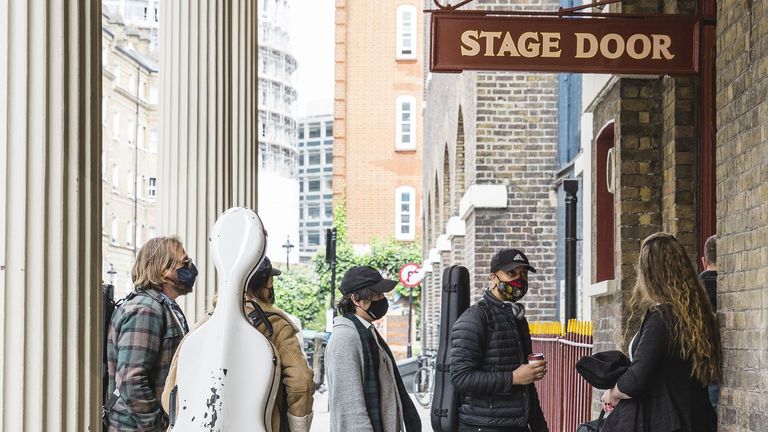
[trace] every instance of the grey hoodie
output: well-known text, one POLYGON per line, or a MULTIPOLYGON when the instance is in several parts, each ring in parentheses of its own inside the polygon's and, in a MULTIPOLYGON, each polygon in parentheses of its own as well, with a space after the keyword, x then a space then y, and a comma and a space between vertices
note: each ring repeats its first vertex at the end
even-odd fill
MULTIPOLYGON (((345 317, 337 317, 334 321, 333 331, 326 348, 325 363, 328 384, 331 425, 331 432, 368 432, 373 430, 367 412, 363 387, 364 370, 362 344, 355 324, 345 317)), ((381 395, 381 412, 385 432, 399 432, 404 430, 402 408, 396 385, 393 364, 383 349, 379 348, 379 379, 381 395)))

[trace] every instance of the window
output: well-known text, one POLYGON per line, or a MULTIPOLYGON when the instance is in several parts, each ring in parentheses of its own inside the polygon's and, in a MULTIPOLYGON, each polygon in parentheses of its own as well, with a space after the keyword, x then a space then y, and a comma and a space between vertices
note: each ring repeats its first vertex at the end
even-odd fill
POLYGON ((117 164, 113 164, 112 171, 112 188, 113 192, 117 192, 118 191, 119 183, 119 168, 117 164))
POLYGON ((142 224, 140 228, 137 224, 137 226, 135 244, 137 248, 142 246, 142 232, 144 228, 144 224, 143 226, 142 224))
POLYGON ((332 178, 328 178, 324 180, 324 191, 327 192, 332 192, 333 190, 332 178))
POLYGON ((319 165, 321 162, 321 154, 319 150, 312 150, 308 152, 308 155, 307 164, 311 166, 312 165, 319 165))
POLYGON ((130 138, 128 140, 128 145, 129 147, 133 147, 135 143, 134 140, 135 129, 134 128, 134 121, 132 117, 128 117, 128 125, 127 130, 130 138))
POLYGON ((325 163, 328 164, 332 164, 333 160, 333 150, 331 149, 327 149, 325 153, 325 163))
POLYGON ((126 242, 126 246, 130 246, 132 245, 133 233, 132 224, 129 220, 126 226, 125 234, 126 242))
POLYGON ((415 107, 415 98, 407 95, 402 95, 397 98, 396 105, 396 150, 415 150, 415 123, 413 120, 413 114, 415 107))
POLYGON ((320 208, 319 204, 308 204, 307 209, 307 218, 310 219, 319 219, 320 215, 320 208))
POLYGON ((398 187, 396 191, 395 228, 396 226, 395 236, 396 240, 415 240, 415 230, 414 226, 415 218, 415 192, 414 188, 407 186, 398 187))
POLYGON ((309 138, 319 138, 321 134, 321 130, 320 123, 311 123, 309 126, 309 138))
POLYGON ((308 181, 308 192, 319 192, 320 190, 320 180, 318 179, 311 179, 309 180, 308 181))
POLYGON ((151 199, 155 199, 157 194, 157 180, 154 176, 149 178, 148 197, 151 199))
POLYGON ((416 8, 411 5, 402 5, 397 8, 397 46, 396 59, 416 59, 415 45, 416 47, 415 39, 416 31, 415 27, 416 19, 416 8))
POLYGON ((333 136, 333 123, 331 122, 326 122, 325 127, 325 137, 328 138, 332 138, 333 136))
POLYGON ((304 139, 304 129, 303 125, 299 127, 298 135, 299 139, 304 139))
POLYGON ((308 234, 308 246, 319 246, 320 242, 320 235, 319 231, 309 231, 308 234))
POLYGON ((146 126, 142 126, 139 131, 137 139, 137 144, 140 149, 144 149, 145 137, 147 130, 146 126))
POLYGON ((129 197, 133 197, 134 193, 133 189, 134 187, 134 177, 131 170, 129 170, 126 177, 126 190, 127 194, 129 197))
POLYGON ((299 165, 302 166, 304 165, 304 155, 302 152, 299 157, 299 165))
POLYGON ((118 236, 119 224, 117 218, 112 217, 111 232, 111 243, 112 245, 116 245, 118 241, 118 236))
POLYGON ((120 115, 118 111, 114 109, 113 113, 112 126, 112 135, 113 139, 119 140, 120 138, 120 115))
POLYGON ((326 218, 332 218, 333 216, 333 211, 332 204, 328 203, 326 203, 324 207, 324 214, 326 218))
POLYGON ((149 151, 152 152, 156 152, 157 150, 158 138, 158 134, 157 129, 151 129, 149 133, 149 151))

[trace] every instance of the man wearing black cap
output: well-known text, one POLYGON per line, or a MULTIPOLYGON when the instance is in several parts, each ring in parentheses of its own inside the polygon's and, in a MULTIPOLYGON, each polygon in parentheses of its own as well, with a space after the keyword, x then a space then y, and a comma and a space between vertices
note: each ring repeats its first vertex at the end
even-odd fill
POLYGON ((371 267, 357 266, 349 269, 343 277, 340 288, 343 296, 337 307, 341 316, 334 321, 333 331, 326 350, 325 362, 328 381, 329 399, 332 432, 421 432, 421 424, 418 414, 404 386, 391 351, 371 322, 385 317, 389 303, 384 294, 394 289, 398 282, 382 278, 380 273, 371 267))
POLYGON ((465 311, 453 326, 451 333, 451 380, 461 395, 459 406, 459 431, 547 432, 548 428, 541 409, 534 383, 543 378, 546 372, 546 361, 528 364, 528 356, 532 351, 531 337, 523 305, 518 302, 528 291, 528 272, 537 272, 523 252, 517 249, 505 249, 498 252, 491 260, 491 285, 479 302, 465 311))

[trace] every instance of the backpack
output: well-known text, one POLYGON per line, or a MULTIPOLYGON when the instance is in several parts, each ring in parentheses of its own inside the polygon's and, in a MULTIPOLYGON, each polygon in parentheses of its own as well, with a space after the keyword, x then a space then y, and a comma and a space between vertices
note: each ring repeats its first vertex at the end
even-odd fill
MULTIPOLYGON (((108 340, 108 334, 112 318, 116 310, 124 304, 124 302, 131 299, 137 295, 145 295, 160 303, 164 307, 163 302, 142 290, 136 290, 128 294, 125 298, 115 301, 114 296, 114 286, 110 284, 102 284, 102 305, 103 317, 102 328, 103 332, 101 341, 102 345, 102 394, 104 403, 102 407, 101 417, 104 432, 108 429, 108 416, 111 410, 119 398, 119 394, 116 389, 112 394, 108 394, 109 383, 108 360, 107 350, 108 340)), ((163 329, 167 326, 165 314, 163 312, 163 329)))

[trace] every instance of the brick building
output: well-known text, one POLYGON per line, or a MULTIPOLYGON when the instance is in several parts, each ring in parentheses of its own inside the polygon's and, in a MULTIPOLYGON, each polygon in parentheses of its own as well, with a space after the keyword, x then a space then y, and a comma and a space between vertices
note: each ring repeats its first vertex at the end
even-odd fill
MULTIPOLYGON (((423 248, 427 269, 431 270, 423 290, 425 346, 436 349, 440 309, 440 282, 443 269, 452 264, 460 264, 469 268, 475 301, 488 286, 490 260, 494 253, 503 247, 519 247, 526 253, 538 272, 531 277, 529 293, 526 297, 527 316, 533 320, 557 319, 556 262, 556 220, 557 210, 555 178, 558 169, 558 77, 554 74, 491 72, 465 72, 460 74, 433 74, 427 79, 424 127, 424 229, 423 248)), ((502 9, 553 10, 560 2, 547 0, 523 4, 510 0, 479 1, 468 4, 464 9, 502 9)))
POLYGON ((418 0, 388 0, 377 2, 336 0, 336 30, 333 177, 334 202, 345 198, 349 239, 357 250, 365 250, 374 238, 413 241, 419 237, 421 221, 416 212, 420 208, 422 140, 421 121, 423 81, 422 2, 418 0))
POLYGON ((719 411, 720 431, 759 431, 768 429, 766 387, 768 383, 768 335, 766 318, 768 283, 768 191, 764 179, 768 171, 766 128, 759 120, 765 114, 767 85, 764 72, 768 62, 765 26, 754 26, 768 19, 764 8, 740 2, 688 1, 636 1, 611 10, 627 13, 668 13, 717 17, 717 23, 702 40, 702 75, 696 79, 664 76, 636 77, 611 76, 587 105, 592 119, 591 166, 592 205, 591 268, 584 272, 592 276, 592 319, 595 325, 595 350, 615 349, 626 316, 627 296, 635 284, 637 256, 642 239, 656 231, 667 231, 676 235, 698 266, 705 238, 718 233, 719 276, 718 289, 720 323, 723 348, 723 380, 719 411), (713 56, 717 59, 707 67, 707 59, 713 56), (612 192, 606 189, 609 182, 614 185, 612 192))

